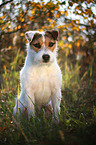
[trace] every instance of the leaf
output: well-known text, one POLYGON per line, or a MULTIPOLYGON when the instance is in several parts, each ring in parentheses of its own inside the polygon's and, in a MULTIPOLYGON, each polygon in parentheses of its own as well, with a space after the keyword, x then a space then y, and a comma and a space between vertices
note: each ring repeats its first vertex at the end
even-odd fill
POLYGON ((50 14, 49 11, 46 15, 47 16, 51 15, 50 14))
POLYGON ((59 18, 61 16, 61 12, 57 12, 56 17, 57 18, 59 18))
POLYGON ((71 34, 72 33, 68 32, 68 35, 71 36, 71 34))
POLYGON ((55 9, 57 12, 59 8, 57 7, 55 9))
POLYGON ((68 44, 66 42, 64 46, 67 47, 68 47, 68 44))
POLYGON ((84 19, 88 19, 88 17, 84 17, 84 19))
POLYGON ((15 27, 15 31, 16 30, 19 28, 15 27))
POLYGON ((53 29, 54 28, 54 24, 52 22, 51 24, 51 28, 53 29))
POLYGON ((36 6, 40 9, 43 7, 38 3, 36 6))
POLYGON ((25 40, 25 43, 28 43, 28 40, 25 40))
POLYGON ((47 21, 52 22, 52 19, 48 18, 47 17, 47 21))
POLYGON ((5 16, 5 15, 4 15, 0 17, 0 21, 1 20, 6 17, 5 16))
POLYGON ((64 1, 60 4, 65 5, 67 3, 64 1))
POLYGON ((34 15, 35 13, 34 9, 33 11, 32 9, 31 14, 34 15))
POLYGON ((24 18, 23 19, 22 17, 21 22, 24 22, 24 18))
POLYGON ((24 36, 24 33, 21 33, 20 36, 24 36))
POLYGON ((20 29, 21 27, 21 25, 20 25, 16 28, 20 29))
POLYGON ((65 14, 65 12, 63 11, 61 11, 61 14, 65 14))
POLYGON ((2 30, 6 29, 5 28, 4 25, 1 29, 2 30))
POLYGON ((66 18, 68 16, 68 12, 66 10, 65 14, 66 18))
POLYGON ((8 32, 11 32, 11 28, 10 29, 9 27, 8 32))
POLYGON ((73 6, 73 2, 70 2, 69 0, 69 6, 73 7, 71 6, 73 6))
POLYGON ((79 40, 76 44, 77 47, 80 47, 80 43, 79 40))
POLYGON ((18 6, 19 6, 20 3, 15 4, 18 6))
POLYGON ((91 9, 87 9, 87 12, 90 16, 92 13, 91 9))
POLYGON ((87 3, 90 4, 90 0, 87 0, 87 3))
POLYGON ((65 36, 63 36, 63 39, 66 40, 68 38, 65 36))
POLYGON ((72 49, 72 45, 70 44, 67 46, 71 49, 72 49))
POLYGON ((58 42, 59 47, 62 47, 63 45, 63 40, 62 40, 58 42))
POLYGON ((8 49, 10 50, 12 47, 13 46, 9 46, 8 49))

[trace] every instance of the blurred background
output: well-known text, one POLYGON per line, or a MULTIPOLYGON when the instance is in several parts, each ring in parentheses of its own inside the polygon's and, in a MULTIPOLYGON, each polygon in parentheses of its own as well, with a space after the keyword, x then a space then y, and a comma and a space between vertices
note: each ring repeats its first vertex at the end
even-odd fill
MULTIPOLYGON (((8 130, 6 128, 10 126, 12 118, 12 110, 14 106, 16 96, 18 92, 18 86, 20 82, 19 73, 24 63, 26 54, 26 43, 28 43, 25 37, 25 32, 29 30, 36 30, 43 31, 53 29, 58 29, 59 33, 58 49, 58 62, 61 68, 63 77, 62 92, 62 102, 61 106, 62 110, 61 116, 65 117, 66 126, 70 128, 71 121, 75 122, 74 119, 77 119, 77 124, 79 120, 85 124, 91 121, 93 123, 96 119, 96 1, 94 0, 39 0, 41 1, 35 0, 1 0, 0 3, 0 75, 1 109, 1 113, 2 119, 0 119, 2 126, 1 128, 2 134, 8 130)), ((62 137, 63 132, 58 134, 62 137)), ((4 137, 4 139, 8 137, 4 137)), ((61 118, 62 123, 62 117, 61 118)))
MULTIPOLYGON (((53 0, 48 1, 48 0, 35 1, 25 0, 1 0, 0 5, 0 80, 1 84, 0 86, 1 88, 4 84, 5 78, 3 78, 4 72, 6 72, 10 73, 10 71, 14 70, 19 71, 23 65, 26 53, 26 45, 27 41, 25 38, 25 32, 29 30, 37 30, 44 31, 48 29, 58 29, 59 31, 59 39, 58 43, 59 51, 59 61, 61 65, 63 71, 65 67, 65 62, 67 62, 66 64, 66 68, 67 70, 68 68, 70 72, 70 67, 74 67, 77 62, 79 66, 77 70, 80 70, 80 76, 82 77, 86 72, 88 68, 88 66, 93 67, 91 68, 96 67, 95 61, 96 53, 96 1, 94 0, 77 0, 79 1, 72 0, 68 1, 68 0, 63 1, 53 0)), ((6 89, 11 86, 7 85, 6 89)), ((92 73, 95 75, 93 71, 92 73)), ((91 70, 94 71, 93 69, 91 70)))

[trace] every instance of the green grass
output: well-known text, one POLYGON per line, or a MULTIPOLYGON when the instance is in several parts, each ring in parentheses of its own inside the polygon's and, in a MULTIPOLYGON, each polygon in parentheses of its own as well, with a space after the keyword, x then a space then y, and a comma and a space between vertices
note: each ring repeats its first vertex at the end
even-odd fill
MULTIPOLYGON (((35 122, 31 117, 31 119, 29 123, 25 117, 21 124, 16 125, 13 121, 13 110, 15 103, 15 99, 18 93, 19 77, 19 72, 14 70, 17 68, 15 67, 16 63, 11 64, 11 69, 12 70, 8 71, 5 66, 5 70, 3 74, 3 81, 0 99, 1 97, 1 104, 0 108, 1 110, 0 125, 1 123, 0 132, 0 144, 3 145, 17 145, 21 144, 28 145, 46 145, 50 144, 55 145, 62 145, 60 144, 69 145, 95 145, 96 143, 96 90, 95 85, 96 81, 94 75, 94 70, 92 66, 92 62, 91 62, 87 71, 80 78, 80 65, 77 63, 74 68, 72 65, 69 69, 67 62, 66 60, 62 69, 63 78, 62 93, 61 110, 60 117, 60 121, 58 125, 54 124, 51 118, 47 119, 46 118, 42 109, 41 114, 41 116, 35 118, 35 122), (12 68, 13 64, 15 64, 14 67, 13 66, 12 68)), ((17 59, 16 57, 16 61, 17 63, 17 59)))

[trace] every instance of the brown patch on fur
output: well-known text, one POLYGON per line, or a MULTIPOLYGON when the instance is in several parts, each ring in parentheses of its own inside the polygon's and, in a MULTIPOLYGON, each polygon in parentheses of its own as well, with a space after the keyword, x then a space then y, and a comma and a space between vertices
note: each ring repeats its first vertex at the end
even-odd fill
POLYGON ((49 50, 54 51, 54 50, 56 46, 56 44, 55 40, 50 38, 50 36, 48 37, 49 36, 45 36, 45 44, 49 50), (49 43, 51 42, 51 43, 55 43, 52 47, 49 47, 49 43))
POLYGON ((38 33, 36 33, 33 38, 32 41, 32 42, 39 39, 41 36, 42 38, 42 35, 38 33))
POLYGON ((46 31, 46 34, 44 35, 50 35, 51 38, 55 40, 59 40, 58 39, 59 32, 55 30, 50 30, 46 31))
POLYGON ((41 49, 43 45, 43 40, 41 35, 40 37, 40 33, 39 35, 35 35, 35 38, 33 38, 32 43, 31 43, 34 50, 37 52, 40 50, 41 50, 41 49), (38 44, 39 43, 41 47, 39 48, 35 47, 34 44, 38 44))
POLYGON ((43 38, 41 34, 36 33, 34 36, 32 41, 31 44, 33 48, 37 53, 43 48, 44 44, 45 43, 45 47, 52 51, 54 51, 54 50, 56 46, 56 40, 52 37, 51 33, 47 33, 47 31, 44 37, 45 37, 45 42, 44 41, 43 43, 43 38), (53 43, 53 46, 50 47, 50 43, 53 43), (40 47, 38 47, 39 44, 40 47))

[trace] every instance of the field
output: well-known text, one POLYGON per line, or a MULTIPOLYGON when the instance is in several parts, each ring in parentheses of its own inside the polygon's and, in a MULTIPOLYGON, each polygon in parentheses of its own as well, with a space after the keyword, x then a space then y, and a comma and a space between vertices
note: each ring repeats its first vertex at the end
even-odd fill
MULTIPOLYGON (((62 62, 60 56, 59 57, 59 62, 62 72, 63 79, 62 90, 61 112, 59 118, 60 116, 60 121, 58 125, 55 125, 52 120, 51 117, 47 120, 42 109, 41 114, 41 116, 35 118, 35 123, 32 119, 29 123, 25 117, 21 124, 16 125, 13 121, 13 110, 15 103, 15 99, 18 94, 19 94, 20 90, 18 89, 19 85, 19 71, 16 70, 18 62, 19 57, 19 53, 18 51, 16 58, 15 58, 13 63, 11 63, 10 71, 7 70, 6 65, 4 68, 4 72, 2 73, 2 77, 1 92, 1 107, 0 105, 1 110, 0 125, 1 123, 0 132, 0 144, 3 145, 17 145, 21 144, 32 145, 46 145, 50 144, 55 145, 94 145, 96 144, 96 76, 95 72, 96 68, 94 68, 94 59, 92 60, 88 66, 86 71, 83 73, 80 71, 82 70, 81 66, 77 61, 74 65, 69 65, 69 62, 66 60, 62 62)), ((22 58, 23 60, 24 62, 24 58, 22 58)))

